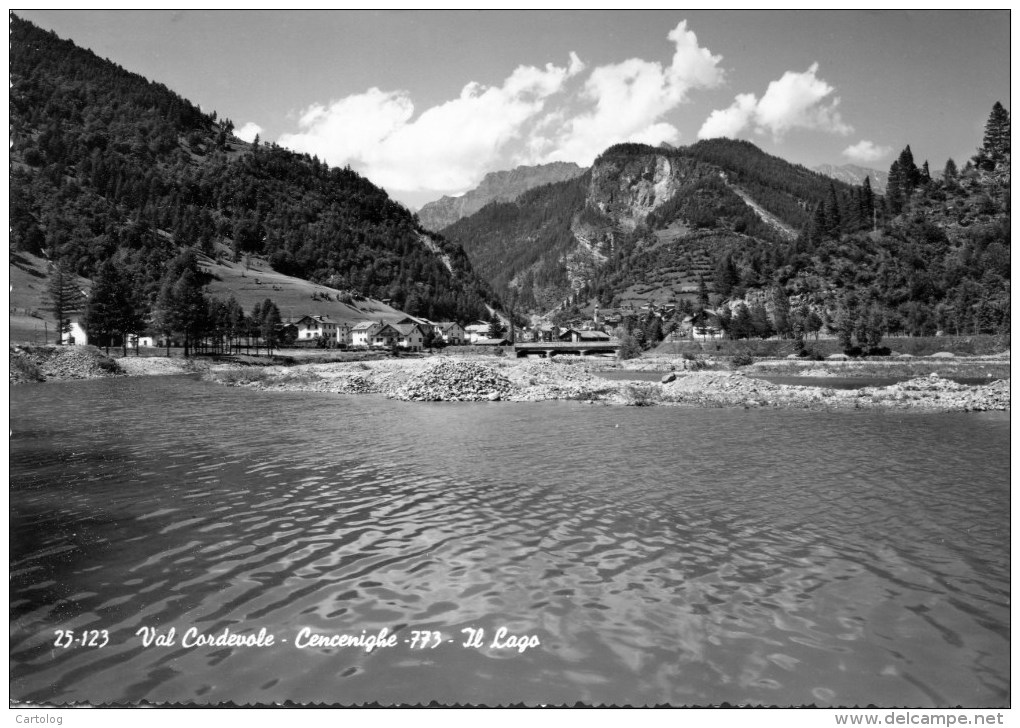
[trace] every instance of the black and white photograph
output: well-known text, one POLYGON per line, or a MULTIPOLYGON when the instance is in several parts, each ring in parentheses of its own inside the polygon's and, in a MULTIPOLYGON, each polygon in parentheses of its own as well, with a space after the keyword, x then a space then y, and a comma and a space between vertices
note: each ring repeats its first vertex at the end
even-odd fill
POLYGON ((1011 705, 1010 278, 1011 10, 993 10, 168 10, 33 10, 9 11, 9 704, 21 723, 66 721, 69 707, 524 707, 823 708, 809 717, 838 725, 869 708, 883 726, 967 709, 996 725, 1011 705))

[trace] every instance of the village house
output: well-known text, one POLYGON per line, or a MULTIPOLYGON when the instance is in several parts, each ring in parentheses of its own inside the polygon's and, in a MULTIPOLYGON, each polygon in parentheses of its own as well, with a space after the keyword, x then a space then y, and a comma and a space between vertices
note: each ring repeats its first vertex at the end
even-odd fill
POLYGON ((128 342, 129 346, 136 349, 142 347, 152 348, 157 346, 156 336, 150 333, 145 333, 141 334, 129 334, 128 342))
POLYGON ((382 348, 389 349, 397 346, 402 337, 401 333, 394 325, 388 324, 382 324, 371 336, 371 342, 370 346, 373 348, 382 348))
POLYGON ((467 339, 470 343, 475 343, 480 340, 488 338, 489 328, 489 323, 485 322, 476 322, 478 323, 468 325, 464 328, 467 339))
POLYGON ((293 322, 297 329, 297 335, 296 339, 297 343, 312 341, 321 337, 329 343, 338 343, 338 323, 325 316, 315 315, 307 315, 293 322))
POLYGON ((376 333, 383 328, 383 324, 376 321, 363 321, 356 324, 351 331, 351 345, 357 347, 362 347, 367 348, 373 346, 373 340, 376 333))
POLYGON ((558 326, 551 324, 545 324, 537 326, 530 330, 528 338, 534 342, 550 342, 559 340, 561 330, 558 326))
POLYGON ((559 336, 559 340, 572 343, 585 342, 605 342, 611 339, 610 335, 602 331, 570 328, 563 331, 559 336))
POLYGON ((436 336, 440 337, 447 345, 460 345, 464 343, 466 336, 464 328, 455 322, 441 322, 433 324, 433 330, 436 336))
POLYGON ((704 310, 699 313, 692 316, 685 317, 681 325, 682 330, 689 327, 692 339, 712 339, 720 337, 722 333, 722 329, 721 322, 717 314, 709 310, 704 310))
POLYGON ((419 325, 414 323, 400 323, 391 325, 400 335, 396 343, 397 346, 412 351, 421 351, 424 345, 424 333, 419 325))

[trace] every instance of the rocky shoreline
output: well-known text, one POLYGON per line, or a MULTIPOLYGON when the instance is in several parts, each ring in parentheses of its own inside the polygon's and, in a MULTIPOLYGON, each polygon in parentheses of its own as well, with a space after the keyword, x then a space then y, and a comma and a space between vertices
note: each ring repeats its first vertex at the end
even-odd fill
MULTIPOLYGON (((438 356, 335 363, 286 365, 246 365, 157 357, 108 357, 94 347, 10 346, 10 384, 130 375, 163 375, 201 372, 208 381, 266 391, 313 391, 340 394, 375 394, 406 401, 514 401, 573 400, 611 405, 831 409, 915 409, 933 411, 1010 410, 1010 382, 1008 378, 976 386, 962 385, 933 372, 888 386, 836 389, 819 386, 775 384, 751 375, 756 371, 723 369, 719 362, 682 359, 646 359, 623 362, 563 356, 552 360, 438 356), (602 377, 600 371, 668 372, 658 381, 602 377)), ((842 376, 847 370, 820 366, 810 371, 812 375, 842 376)))
POLYGON ((9 348, 9 385, 40 382, 93 379, 119 376, 170 375, 208 371, 212 365, 208 360, 160 357, 108 356, 95 346, 74 346, 11 344, 9 348))

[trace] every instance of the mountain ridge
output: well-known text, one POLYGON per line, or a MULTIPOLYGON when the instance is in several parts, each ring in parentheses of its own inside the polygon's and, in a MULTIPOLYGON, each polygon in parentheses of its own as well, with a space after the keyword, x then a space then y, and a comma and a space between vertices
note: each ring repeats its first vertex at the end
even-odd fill
POLYGON ((444 196, 438 200, 427 203, 418 210, 419 220, 426 229, 437 232, 464 217, 473 214, 491 202, 511 202, 525 192, 538 186, 572 179, 584 173, 586 169, 570 162, 553 162, 544 165, 520 166, 513 169, 487 173, 478 186, 458 197, 444 196))
POLYGON ((801 321, 809 314, 835 331, 862 312, 890 332, 930 336, 938 330, 987 334, 1009 329, 1009 155, 999 150, 979 168, 970 163, 952 179, 927 178, 909 162, 909 147, 900 157, 907 166, 897 198, 891 200, 770 155, 746 141, 716 139, 673 150, 638 144, 618 144, 604 151, 582 178, 533 190, 511 203, 494 203, 446 228, 443 234, 462 245, 479 273, 504 297, 515 297, 522 309, 568 321, 581 321, 596 303, 602 310, 636 310, 647 305, 690 313, 711 302, 730 311, 762 304, 775 330, 791 335, 792 318, 783 312, 796 307, 801 321))
POLYGON ((879 194, 885 194, 887 185, 888 173, 875 169, 853 164, 834 165, 830 164, 821 164, 812 168, 812 170, 824 175, 852 185, 862 185, 865 178, 869 178, 872 189, 879 194))
MULTIPOLYGON (((598 270, 629 237, 643 237, 653 230, 663 231, 681 217, 687 230, 707 230, 719 225, 732 233, 755 235, 775 243, 784 241, 809 222, 808 205, 822 202, 831 185, 848 195, 851 188, 768 154, 747 142, 714 141, 678 148, 632 144, 617 144, 604 151, 582 177, 532 190, 511 203, 495 203, 445 229, 444 234, 464 247, 476 268, 504 297, 515 290, 523 301, 538 305, 566 297, 601 277, 598 270), (784 189, 763 187, 762 179, 788 178, 784 189), (548 209, 559 208, 555 216, 548 209)), ((655 238, 661 244, 664 235, 655 238)))

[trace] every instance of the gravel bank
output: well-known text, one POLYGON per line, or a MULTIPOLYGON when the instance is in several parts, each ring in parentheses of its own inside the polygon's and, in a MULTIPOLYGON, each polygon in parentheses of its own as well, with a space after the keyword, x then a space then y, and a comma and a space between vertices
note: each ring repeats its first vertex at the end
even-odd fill
POLYGON ((163 375, 169 375, 198 372, 208 370, 210 366, 209 362, 202 360, 185 359, 162 357, 138 357, 129 356, 116 358, 116 362, 125 373, 132 376, 163 375))
POLYGON ((675 368, 672 382, 613 381, 596 376, 600 363, 574 359, 530 360, 447 357, 428 358, 288 367, 248 367, 209 372, 209 376, 222 383, 265 390, 295 390, 331 392, 341 394, 377 394, 408 401, 532 401, 566 399, 625 405, 662 405, 707 407, 890 408, 903 408, 947 411, 1009 410, 1009 379, 980 386, 965 386, 935 375, 920 377, 896 385, 848 390, 774 384, 746 376, 738 371, 687 371, 675 368))
POLYGON ((1010 410, 1010 380, 1002 380, 979 386, 965 386, 934 374, 883 387, 866 387, 858 389, 835 389, 820 387, 781 385, 747 377, 738 372, 703 372, 679 376, 671 383, 662 385, 660 395, 662 403, 710 406, 838 408, 855 409, 869 408, 922 409, 937 411, 1010 410))
POLYGON ((892 376, 915 377, 927 376, 933 373, 943 377, 981 377, 989 375, 993 378, 1008 378, 1010 373, 1010 355, 1008 351, 994 356, 937 356, 921 357, 905 356, 861 359, 857 360, 829 360, 821 361, 799 360, 765 360, 756 362, 743 369, 748 373, 795 376, 824 377, 881 377, 892 376))

